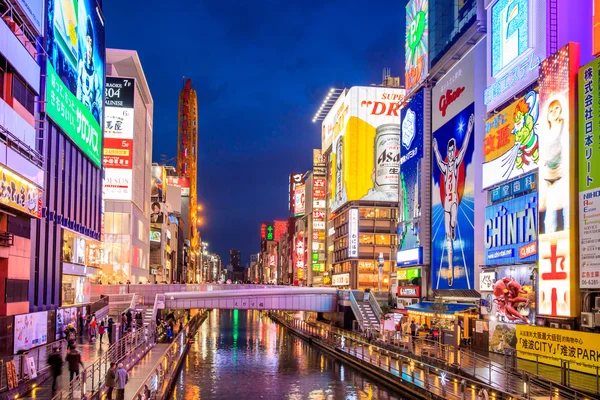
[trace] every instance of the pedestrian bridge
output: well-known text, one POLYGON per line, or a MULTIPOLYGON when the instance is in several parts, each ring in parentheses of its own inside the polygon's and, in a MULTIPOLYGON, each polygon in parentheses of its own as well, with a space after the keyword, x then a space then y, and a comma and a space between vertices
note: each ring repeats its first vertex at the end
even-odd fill
POLYGON ((165 293, 165 308, 194 309, 239 309, 262 310, 284 310, 326 312, 332 312, 337 310, 337 290, 330 288, 290 287, 281 287, 277 289, 272 288, 264 289, 248 289, 196 292, 177 292, 165 293))
POLYGON ((149 305, 154 303, 156 295, 164 295, 166 308, 172 308, 231 309, 282 310, 325 312, 337 311, 338 290, 333 288, 294 287, 290 286, 266 285, 205 284, 136 284, 134 285, 92 285, 92 299, 98 298, 102 295, 110 296, 111 302, 121 297, 126 304, 134 293, 137 303, 149 305))

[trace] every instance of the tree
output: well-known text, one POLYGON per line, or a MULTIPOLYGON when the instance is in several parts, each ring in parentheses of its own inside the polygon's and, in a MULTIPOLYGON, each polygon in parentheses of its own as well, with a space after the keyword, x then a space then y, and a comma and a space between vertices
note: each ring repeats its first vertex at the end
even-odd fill
POLYGON ((432 308, 434 315, 431 319, 432 328, 443 327, 445 321, 444 316, 445 312, 449 309, 447 305, 442 298, 435 298, 432 308))

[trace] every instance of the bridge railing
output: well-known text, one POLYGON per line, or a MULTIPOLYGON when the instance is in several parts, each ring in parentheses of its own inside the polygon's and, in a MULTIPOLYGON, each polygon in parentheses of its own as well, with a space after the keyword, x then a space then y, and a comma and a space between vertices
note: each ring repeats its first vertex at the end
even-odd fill
POLYGON ((364 330, 364 320, 356 299, 354 295, 353 291, 349 291, 350 295, 350 302, 351 308, 358 322, 361 329, 362 330, 364 330))

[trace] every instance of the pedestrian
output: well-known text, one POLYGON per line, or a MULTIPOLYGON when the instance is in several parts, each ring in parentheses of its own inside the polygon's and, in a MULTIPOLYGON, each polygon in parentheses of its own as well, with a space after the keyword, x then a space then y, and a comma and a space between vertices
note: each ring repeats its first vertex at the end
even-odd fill
POLYGON ((124 312, 123 314, 122 312, 121 317, 121 333, 124 335, 127 329, 127 318, 124 312))
POLYGON ((107 400, 112 400, 112 396, 114 389, 116 385, 116 364, 115 362, 111 362, 110 367, 105 376, 105 385, 107 388, 107 400))
POLYGON ((73 381, 74 377, 79 375, 79 367, 84 365, 81 359, 81 355, 78 351, 76 345, 73 344, 70 349, 69 353, 67 354, 66 359, 69 365, 70 378, 69 382, 73 381))
POLYGON ((112 318, 109 318, 108 321, 107 328, 107 332, 109 344, 109 346, 112 345, 113 335, 113 327, 114 323, 112 318))
POLYGON ((52 384, 52 393, 54 394, 56 390, 56 385, 58 376, 60 376, 62 372, 62 365, 63 361, 60 352, 60 348, 55 347, 52 353, 48 358, 47 362, 51 369, 53 379, 52 384))
POLYGON ((413 319, 410 325, 411 336, 415 337, 417 329, 417 325, 416 325, 414 320, 413 319))
POLYGON ((90 343, 94 343, 96 339, 97 327, 97 321, 95 315, 96 314, 92 314, 91 319, 91 321, 89 325, 89 329, 90 343))
POLYGON ((65 330, 65 338, 67 339, 68 347, 66 348, 70 348, 75 342, 77 337, 77 333, 73 325, 70 322, 65 330))
POLYGON ((122 363, 119 363, 118 368, 116 371, 116 389, 117 395, 116 400, 125 400, 125 387, 128 381, 128 373, 124 368, 122 363))
POLYGON ((106 331, 106 329, 104 321, 101 321, 101 322, 98 327, 98 333, 100 337, 100 345, 102 345, 103 339, 103 337, 106 331))
POLYGON ((168 342, 171 342, 173 337, 173 329, 171 324, 170 323, 167 327, 167 338, 168 342))
POLYGON ((133 316, 131 310, 127 310, 126 316, 127 326, 128 328, 132 328, 133 326, 132 327, 133 316))

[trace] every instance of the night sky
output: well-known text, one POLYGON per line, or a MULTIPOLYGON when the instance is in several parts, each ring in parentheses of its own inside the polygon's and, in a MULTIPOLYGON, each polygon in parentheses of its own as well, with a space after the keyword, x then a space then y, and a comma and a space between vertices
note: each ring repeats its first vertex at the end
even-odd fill
POLYGON ((320 147, 320 124, 311 121, 329 88, 381 83, 382 68, 390 67, 393 76, 403 75, 405 14, 403 1, 337 1, 319 0, 285 1, 210 0, 199 1, 113 0, 104 2, 107 48, 137 49, 154 101, 154 126, 153 161, 175 160, 177 148, 177 106, 183 76, 191 78, 198 95, 199 117, 199 144, 198 177, 199 200, 205 206, 202 239, 209 243, 209 249, 221 255, 225 265, 229 262, 229 248, 241 249, 243 263, 248 262, 250 253, 259 252, 260 222, 287 218, 288 173, 307 170, 312 167, 312 149, 320 147))

